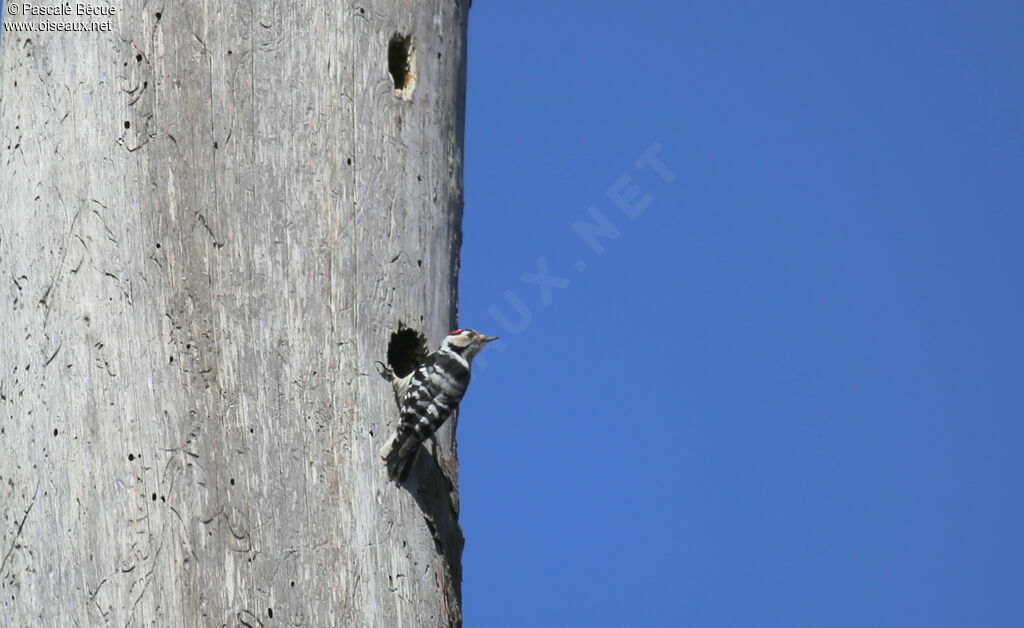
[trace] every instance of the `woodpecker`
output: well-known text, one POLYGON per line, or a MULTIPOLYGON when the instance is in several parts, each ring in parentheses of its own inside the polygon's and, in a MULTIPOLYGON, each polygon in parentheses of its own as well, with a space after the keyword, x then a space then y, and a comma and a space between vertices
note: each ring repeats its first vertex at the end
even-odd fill
POLYGON ((433 434, 456 410, 470 382, 470 365, 474 357, 489 343, 497 339, 469 329, 457 329, 447 334, 438 350, 428 355, 412 373, 403 378, 398 378, 382 363, 378 363, 378 369, 383 377, 392 383, 400 412, 400 420, 395 433, 380 452, 390 479, 397 484, 404 482, 410 471, 421 443, 433 434))

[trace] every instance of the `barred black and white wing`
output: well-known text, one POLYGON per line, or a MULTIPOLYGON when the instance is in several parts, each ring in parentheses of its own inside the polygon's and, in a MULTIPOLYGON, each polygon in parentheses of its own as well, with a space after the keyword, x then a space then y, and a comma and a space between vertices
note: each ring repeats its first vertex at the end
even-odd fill
POLYGON ((391 480, 400 483, 406 479, 422 442, 428 438, 455 412, 469 384, 470 374, 467 362, 459 356, 446 352, 439 351, 429 355, 424 362, 413 372, 401 401, 399 425, 395 434, 382 453, 391 480))

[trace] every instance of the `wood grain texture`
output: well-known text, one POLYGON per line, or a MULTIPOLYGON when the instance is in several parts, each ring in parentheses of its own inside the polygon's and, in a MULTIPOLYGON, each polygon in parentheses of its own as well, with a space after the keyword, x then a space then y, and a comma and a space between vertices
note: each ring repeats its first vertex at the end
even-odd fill
POLYGON ((457 471, 452 424, 447 425, 404 489, 389 485, 377 453, 398 420, 390 388, 374 370, 400 320, 437 342, 454 326, 462 202, 462 159, 467 3, 452 0, 163 3, 122 0, 110 33, 4 33, 0 49, 0 602, 0 626, 452 626, 461 624, 457 471), (397 98, 388 71, 388 41, 396 32, 414 35, 417 80, 411 100, 397 98))

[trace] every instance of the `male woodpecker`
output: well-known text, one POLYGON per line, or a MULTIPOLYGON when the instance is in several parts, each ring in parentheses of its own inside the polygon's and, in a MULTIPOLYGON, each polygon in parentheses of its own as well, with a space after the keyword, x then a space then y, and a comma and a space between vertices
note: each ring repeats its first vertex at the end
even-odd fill
POLYGON ((410 374, 404 378, 398 378, 381 363, 381 375, 393 383, 400 412, 400 419, 396 432, 380 452, 390 479, 397 484, 404 482, 410 471, 421 443, 437 430, 456 410, 470 382, 470 365, 473 358, 490 342, 497 339, 469 329, 457 329, 446 336, 438 350, 432 353, 410 374))

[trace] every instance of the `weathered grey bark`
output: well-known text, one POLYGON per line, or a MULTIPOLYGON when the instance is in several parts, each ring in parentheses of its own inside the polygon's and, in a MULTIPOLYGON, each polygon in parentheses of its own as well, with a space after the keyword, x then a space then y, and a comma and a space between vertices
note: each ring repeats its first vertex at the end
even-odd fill
MULTIPOLYGON (((460 624, 460 553, 453 425, 445 428, 404 489, 389 485, 377 454, 397 419, 391 389, 374 370, 400 320, 435 342, 453 325, 460 240, 466 1, 431 0, 275 3, 241 0, 183 5, 121 0, 110 33, 4 33, 0 53, 0 599, 0 626, 206 626, 227 625, 444 626, 460 624), (415 89, 396 94, 389 69, 389 43, 395 34, 412 35, 415 89)), ((392 49, 392 70, 405 52, 392 49)))

